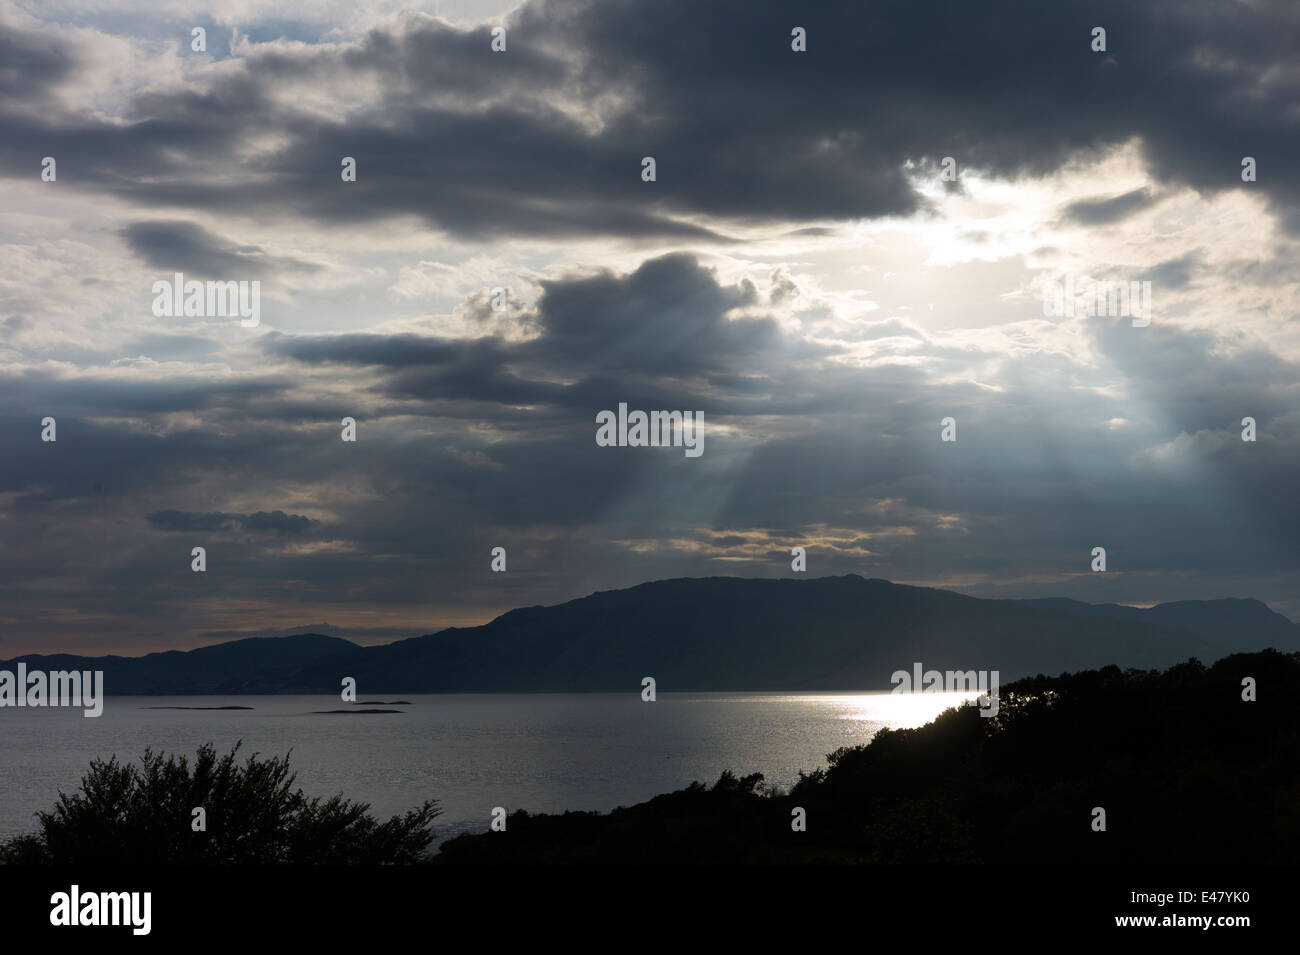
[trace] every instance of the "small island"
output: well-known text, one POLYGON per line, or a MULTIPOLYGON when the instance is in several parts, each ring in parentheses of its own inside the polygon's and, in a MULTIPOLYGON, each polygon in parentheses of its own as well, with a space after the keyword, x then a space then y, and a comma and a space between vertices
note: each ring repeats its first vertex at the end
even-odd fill
POLYGON ((194 706, 155 706, 141 707, 142 709, 165 710, 193 710, 212 711, 235 710, 254 710, 252 706, 228 705, 226 706, 214 706, 210 707, 194 706))

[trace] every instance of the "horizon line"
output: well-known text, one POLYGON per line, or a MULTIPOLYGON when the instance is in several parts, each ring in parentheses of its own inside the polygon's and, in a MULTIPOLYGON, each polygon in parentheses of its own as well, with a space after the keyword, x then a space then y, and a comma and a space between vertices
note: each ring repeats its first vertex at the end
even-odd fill
POLYGON ((1239 600, 1259 603, 1294 626, 1299 623, 1255 597, 1221 597, 1163 601, 1140 604, 1115 602, 1095 603, 1068 597, 979 597, 944 587, 899 582, 880 577, 868 577, 855 572, 814 577, 744 577, 729 575, 656 578, 627 586, 599 590, 551 604, 535 604, 512 607, 476 624, 447 626, 422 633, 369 643, 314 628, 331 626, 327 623, 303 625, 304 629, 292 628, 275 633, 253 632, 243 636, 233 635, 208 643, 148 651, 132 655, 112 652, 91 655, 71 650, 34 651, 22 652, 3 658, 0 662, 11 662, 27 657, 75 656, 90 659, 140 659, 167 653, 187 653, 250 640, 279 640, 313 636, 339 640, 359 648, 388 646, 405 641, 436 636, 451 630, 467 630, 488 625, 511 613, 522 610, 554 608, 603 594, 628 591, 645 586, 682 581, 706 581, 715 580, 806 583, 854 578, 867 582, 880 582, 896 587, 940 591, 975 600, 1025 603, 1048 600, 1061 600, 1093 607, 1115 606, 1138 610, 1148 610, 1161 606, 1183 603, 1201 603, 1239 600))

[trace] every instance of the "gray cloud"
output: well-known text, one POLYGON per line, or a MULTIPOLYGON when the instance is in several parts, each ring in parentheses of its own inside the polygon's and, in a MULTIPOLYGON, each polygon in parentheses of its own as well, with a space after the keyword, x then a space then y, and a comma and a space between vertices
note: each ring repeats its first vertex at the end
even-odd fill
MULTIPOLYGON (((951 154, 962 168, 1033 177, 1136 137, 1160 187, 1105 191, 1060 213, 1087 231, 1123 221, 1182 183, 1204 192, 1253 189, 1286 218, 1297 206, 1290 37, 1300 21, 1295 5, 1009 3, 995 15, 973 6, 604 2, 528 3, 509 18, 510 52, 491 55, 484 29, 460 30, 416 14, 339 44, 253 48, 175 89, 160 84, 128 101, 123 118, 66 110, 56 93, 85 66, 60 34, 0 29, 0 174, 33 180, 40 155, 59 157, 59 200, 124 208, 116 235, 145 267, 221 277, 316 273, 309 256, 270 240, 241 241, 242 223, 317 231, 386 276, 344 301, 355 321, 313 321, 233 338, 150 330, 129 307, 105 312, 114 343, 44 340, 46 295, 38 280, 6 292, 5 330, 23 336, 0 369, 0 498, 10 547, 0 548, 0 590, 9 623, 0 641, 112 649, 165 646, 248 627, 284 631, 287 584, 307 621, 336 620, 348 635, 390 637, 662 576, 787 573, 789 546, 809 546, 811 570, 953 585, 992 595, 1131 601, 1251 595, 1298 615, 1297 368, 1266 340, 1218 330, 1208 314, 1199 327, 1088 320, 1038 348, 1030 331, 975 335, 978 307, 952 325, 820 302, 800 312, 801 250, 774 272, 770 288, 718 275, 689 250, 728 238, 734 268, 759 272, 772 257, 735 239, 756 224, 800 247, 851 231, 803 222, 931 213, 908 181, 951 154), (440 260, 473 255, 462 288, 490 269, 535 277, 536 301, 513 301, 509 336, 475 293, 449 318, 422 301, 383 299, 394 262, 368 248, 397 215, 418 217, 401 236, 440 260), (596 447, 593 415, 623 400, 635 408, 704 411, 706 454, 596 447), (636 265, 610 269, 597 250, 560 241, 594 235, 657 240, 636 265), (213 535, 204 592, 188 570, 188 534, 213 535), (378 103, 321 110, 330 95, 374 89, 378 103), (1114 575, 1084 573, 1095 545, 1107 546, 1114 575), (1092 23, 1107 24, 1112 57, 1087 49, 1092 23), (510 575, 491 575, 486 556, 498 544, 510 550, 510 575), (395 327, 455 329, 439 335, 362 330, 392 319, 395 327), (1240 183, 1240 155, 1260 158, 1260 182, 1240 183), (789 28, 808 27, 809 53, 790 52, 789 28), (959 442, 938 441, 940 419, 957 417, 959 442), (358 158, 358 182, 339 182, 343 155, 358 158), (658 158, 658 182, 640 181, 641 156, 658 158), (59 442, 41 442, 39 421, 57 416, 59 442), (340 441, 340 417, 358 419, 357 443, 340 441), (1258 420, 1259 441, 1239 440, 1244 415, 1258 420)), ((1123 267, 1173 292, 1230 274, 1267 291, 1298 280, 1283 240, 1224 266, 1203 250, 1123 267)), ((64 246, 32 258, 58 267, 64 246)))
POLYGON ((222 277, 250 274, 261 275, 271 271, 310 273, 320 271, 316 265, 285 257, 270 256, 257 246, 236 244, 223 239, 200 226, 189 222, 143 221, 131 224, 121 232, 125 241, 146 263, 159 269, 179 271, 205 277, 222 277))
MULTIPOLYGON (((271 539, 324 531, 280 497, 309 495, 335 513, 327 532, 348 549, 299 557, 262 551, 254 539, 229 541, 221 566, 249 599, 272 590, 275 578, 300 576, 303 599, 322 604, 418 606, 442 593, 500 603, 570 595, 591 581, 607 585, 655 576, 718 572, 714 558, 748 540, 727 565, 728 572, 778 574, 769 554, 797 542, 811 545, 820 572, 854 571, 904 579, 1048 572, 1056 591, 1082 597, 1143 599, 1159 574, 1162 597, 1187 596, 1176 582, 1252 578, 1268 589, 1272 575, 1300 571, 1291 542, 1300 525, 1289 491, 1299 436, 1293 411, 1296 368, 1265 351, 1217 350, 1211 337, 1154 324, 1140 337, 1129 323, 1097 318, 1086 326, 1104 360, 1100 367, 1024 356, 1009 362, 1000 393, 937 379, 970 359, 922 341, 924 365, 859 369, 819 357, 803 368, 719 332, 728 309, 755 294, 742 285, 725 285, 687 256, 671 256, 630 271, 554 280, 539 303, 540 339, 516 344, 355 335, 267 338, 270 355, 321 368, 340 361, 357 368, 356 387, 380 402, 359 417, 358 445, 339 442, 337 408, 306 417, 298 399, 279 391, 235 390, 205 412, 206 427, 177 430, 161 439, 119 424, 69 421, 54 452, 78 457, 74 470, 52 457, 37 465, 34 418, 7 420, 1 489, 23 489, 22 520, 122 515, 115 537, 126 541, 140 512, 159 531, 266 531, 271 539), (706 432, 707 454, 693 463, 678 455, 617 453, 594 446, 594 412, 619 400, 646 407, 706 407, 709 421, 732 430, 706 432), (638 316, 666 315, 662 330, 677 328, 687 302, 701 335, 722 345, 695 355, 676 384, 656 380, 662 357, 652 352, 613 378, 587 357, 639 336, 638 316), (567 344, 584 303, 638 301, 586 350, 567 344), (516 554, 511 592, 497 593, 471 558, 498 542, 516 554), (1108 546, 1114 566, 1136 574, 1100 585, 1066 579, 1099 543, 1108 546), (253 513, 185 508, 182 501, 253 490, 271 506, 253 513), (569 353, 588 372, 568 387, 529 377, 569 353), (1258 418, 1262 438, 1254 447, 1239 441, 1237 420, 1247 412, 1258 418), (955 413, 962 437, 955 446, 938 443, 939 419, 955 413), (748 369, 743 390, 727 376, 738 363, 748 369), (1130 421, 1117 431, 1098 424, 1114 417, 1130 421)), ((149 546, 141 556, 102 572, 135 580, 136 599, 183 602, 186 591, 165 569, 177 554, 149 546)), ((97 395, 103 417, 140 414, 129 392, 97 395)), ((48 382, 51 406, 80 395, 75 383, 48 382)), ((46 568, 6 566, 19 581, 46 568)))
POLYGON ((248 531, 286 535, 301 535, 311 532, 318 522, 305 516, 288 514, 280 510, 249 514, 215 513, 194 513, 176 510, 167 510, 147 514, 147 519, 152 526, 160 530, 189 532, 202 531, 216 532, 240 528, 248 531))
POLYGON ((1154 287, 1163 290, 1181 290, 1191 283, 1193 274, 1201 259, 1200 252, 1195 252, 1159 263, 1142 275, 1142 279, 1151 281, 1154 287))
POLYGON ((1107 225, 1120 221, 1151 206, 1159 197, 1153 190, 1144 187, 1113 197, 1084 199, 1070 204, 1065 211, 1065 218, 1074 222, 1086 225, 1107 225))
MULTIPOLYGON (((1256 155, 1263 171, 1253 187, 1271 198, 1293 226, 1300 186, 1293 163, 1300 132, 1287 118, 1298 89, 1288 65, 1300 13, 1288 2, 1138 6, 1123 2, 1042 4, 1019 0, 992 13, 975 5, 815 6, 723 2, 703 13, 686 0, 583 3, 574 1, 522 6, 510 19, 511 51, 493 56, 485 29, 455 30, 432 18, 411 17, 341 48, 257 49, 201 88, 140 95, 125 126, 79 117, 0 115, 0 167, 10 175, 31 175, 31 155, 52 153, 71 166, 67 182, 115 194, 144 207, 168 205, 217 212, 252 208, 340 224, 409 213, 463 235, 521 234, 707 237, 717 231, 686 216, 792 221, 909 214, 924 204, 908 184, 903 163, 954 156, 961 166, 1008 176, 1049 172, 1073 155, 1138 137, 1156 176, 1210 191, 1238 188, 1241 156, 1256 155), (269 97, 270 84, 289 82, 352 86, 375 81, 385 96, 367 115, 325 118, 269 97), (285 145, 251 160, 234 156, 249 137, 275 133, 285 145), (1113 57, 1091 52, 1088 22, 1106 22, 1113 57), (571 118, 598 91, 606 95, 596 126, 571 118), (808 53, 791 53, 788 33, 793 22, 808 29, 808 53), (357 157, 359 181, 340 187, 339 158, 357 157), (639 180, 643 155, 657 157, 658 182, 639 180), (248 174, 235 181, 216 174, 238 161, 248 174)), ((50 41, 31 57, 25 83, 56 82, 73 53, 50 41)), ((1070 210, 1072 217, 1114 217, 1144 200, 1133 195, 1070 210)))
POLYGON ((17 106, 25 100, 27 105, 38 105, 46 100, 52 87, 69 77, 75 71, 76 59, 64 42, 37 30, 25 30, 10 26, 0 26, 0 95, 10 101, 11 106, 17 106))

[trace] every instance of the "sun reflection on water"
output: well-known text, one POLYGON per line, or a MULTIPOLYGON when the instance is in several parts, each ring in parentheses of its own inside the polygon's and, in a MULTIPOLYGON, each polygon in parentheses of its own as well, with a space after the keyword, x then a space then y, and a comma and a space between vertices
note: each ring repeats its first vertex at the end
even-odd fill
POLYGON ((719 694, 695 700, 701 702, 773 703, 787 705, 810 705, 837 709, 836 718, 877 724, 894 728, 916 728, 931 722, 941 713, 979 696, 977 691, 965 692, 938 692, 904 693, 878 692, 834 694, 719 694))

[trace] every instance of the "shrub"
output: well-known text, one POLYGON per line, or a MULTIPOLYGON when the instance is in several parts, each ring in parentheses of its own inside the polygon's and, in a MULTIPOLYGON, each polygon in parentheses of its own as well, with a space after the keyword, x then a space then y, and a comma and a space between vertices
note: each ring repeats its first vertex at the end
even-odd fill
POLYGON ((78 793, 60 794, 53 810, 38 813, 40 831, 0 844, 0 862, 11 864, 363 864, 418 862, 433 839, 431 821, 440 813, 435 800, 381 823, 369 814, 369 804, 346 800, 340 794, 323 801, 292 787, 296 777, 289 771, 289 756, 260 759, 256 753, 240 764, 235 761, 240 744, 219 758, 212 744, 200 745, 192 766, 186 757, 166 756, 146 750, 139 767, 119 762, 116 757, 93 761, 78 793), (193 831, 194 808, 206 810, 206 831, 193 831))

